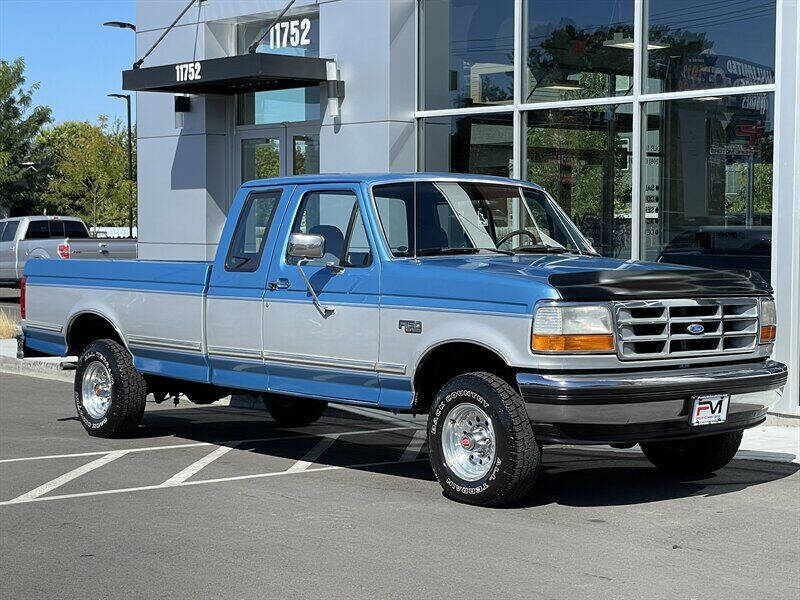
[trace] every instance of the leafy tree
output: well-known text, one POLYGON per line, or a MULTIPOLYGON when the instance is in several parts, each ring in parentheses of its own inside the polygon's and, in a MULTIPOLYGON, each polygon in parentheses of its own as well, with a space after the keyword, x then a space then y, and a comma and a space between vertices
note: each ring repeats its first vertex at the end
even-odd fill
POLYGON ((45 130, 40 134, 37 143, 46 159, 52 166, 51 177, 43 194, 42 202, 49 212, 80 216, 90 224, 123 226, 128 224, 128 204, 129 194, 127 140, 127 134, 118 119, 109 126, 107 117, 101 116, 96 125, 86 122, 66 122, 45 130))
POLYGON ((42 127, 51 121, 51 110, 46 106, 33 106, 33 94, 39 87, 38 83, 25 88, 26 80, 24 74, 25 65, 23 57, 10 62, 0 58, 0 198, 1 212, 8 212, 12 215, 30 214, 40 208, 38 198, 47 181, 47 165, 42 163, 35 140, 42 127))

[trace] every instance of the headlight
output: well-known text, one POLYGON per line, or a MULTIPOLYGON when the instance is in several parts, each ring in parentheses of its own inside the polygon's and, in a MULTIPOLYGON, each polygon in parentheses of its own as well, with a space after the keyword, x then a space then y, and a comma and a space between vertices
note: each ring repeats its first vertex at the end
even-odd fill
POLYGON ((545 304, 539 306, 535 311, 531 345, 532 349, 537 352, 612 352, 614 348, 612 319, 609 307, 602 305, 571 305, 545 304))
POLYGON ((762 299, 760 303, 760 344, 773 343, 776 337, 777 321, 776 307, 773 299, 762 299))

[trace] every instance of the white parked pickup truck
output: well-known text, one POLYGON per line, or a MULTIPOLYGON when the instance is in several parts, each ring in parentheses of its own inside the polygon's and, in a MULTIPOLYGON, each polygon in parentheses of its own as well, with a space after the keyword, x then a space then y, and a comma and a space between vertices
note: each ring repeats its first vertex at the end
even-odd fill
POLYGON ((19 284, 27 261, 33 258, 81 258, 85 259, 108 258, 129 259, 137 257, 137 239, 113 239, 91 238, 86 226, 80 218, 57 216, 25 216, 0 220, 0 286, 15 286, 19 284))

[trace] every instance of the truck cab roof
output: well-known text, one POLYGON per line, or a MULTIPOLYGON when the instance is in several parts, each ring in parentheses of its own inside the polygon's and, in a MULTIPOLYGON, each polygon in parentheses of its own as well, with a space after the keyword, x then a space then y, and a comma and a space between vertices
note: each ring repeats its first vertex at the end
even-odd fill
POLYGON ((507 185, 512 184, 542 189, 539 185, 526 181, 497 176, 436 172, 419 172, 415 173, 338 173, 290 176, 265 179, 258 179, 245 182, 241 187, 263 187, 272 186, 335 183, 363 183, 368 185, 402 181, 427 181, 431 180, 470 181, 477 181, 507 185))

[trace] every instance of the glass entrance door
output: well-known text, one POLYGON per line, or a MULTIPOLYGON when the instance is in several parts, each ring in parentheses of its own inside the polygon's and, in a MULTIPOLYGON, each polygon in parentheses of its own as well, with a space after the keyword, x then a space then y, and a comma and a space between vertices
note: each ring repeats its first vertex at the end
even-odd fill
POLYGON ((238 158, 238 171, 241 183, 255 179, 270 178, 291 175, 315 174, 320 172, 320 146, 319 125, 308 125, 304 124, 252 129, 238 132, 237 136, 238 158))

